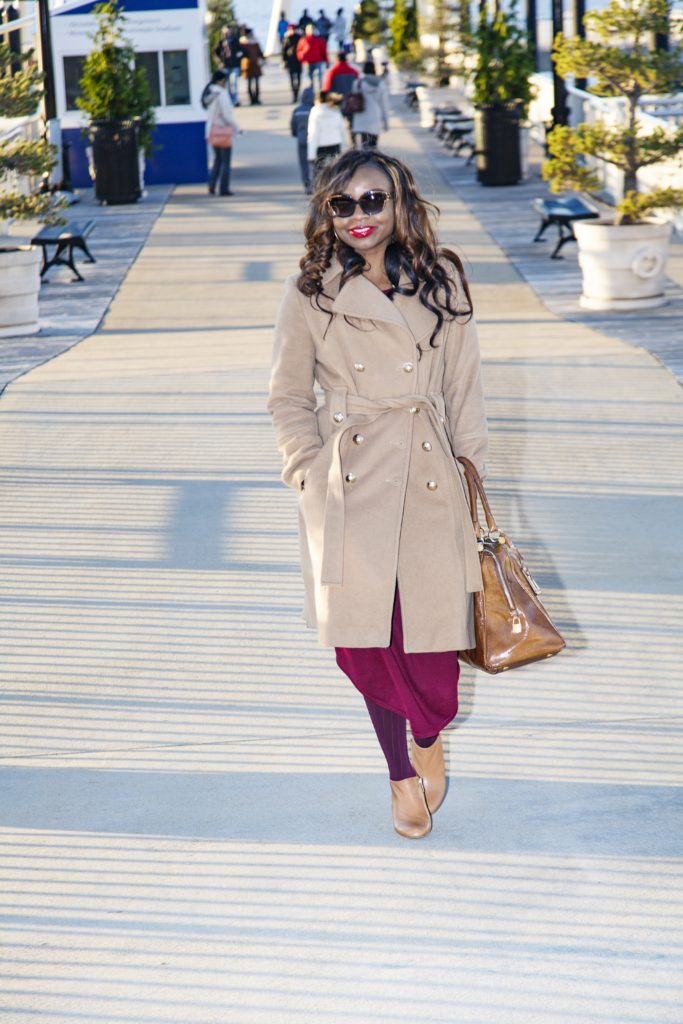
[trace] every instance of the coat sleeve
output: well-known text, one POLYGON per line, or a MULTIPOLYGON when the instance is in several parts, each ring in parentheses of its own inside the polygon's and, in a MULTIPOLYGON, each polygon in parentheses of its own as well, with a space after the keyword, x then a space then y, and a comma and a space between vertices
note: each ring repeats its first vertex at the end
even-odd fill
POLYGON ((477 327, 473 318, 465 324, 452 323, 445 336, 444 371, 444 383, 443 388, 446 410, 447 427, 455 457, 463 455, 472 461, 482 477, 486 476, 486 458, 488 442, 488 434, 484 403, 477 327))
POLYGON ((294 278, 289 278, 276 320, 273 362, 267 408, 273 419, 278 448, 283 458, 282 481, 290 487, 300 490, 306 470, 323 444, 318 428, 314 387, 315 345, 301 307, 302 301, 309 301, 297 290, 294 278))
POLYGON ((218 110, 218 116, 221 124, 232 126, 236 133, 240 130, 239 125, 235 117, 233 104, 224 89, 221 89, 217 98, 218 110))

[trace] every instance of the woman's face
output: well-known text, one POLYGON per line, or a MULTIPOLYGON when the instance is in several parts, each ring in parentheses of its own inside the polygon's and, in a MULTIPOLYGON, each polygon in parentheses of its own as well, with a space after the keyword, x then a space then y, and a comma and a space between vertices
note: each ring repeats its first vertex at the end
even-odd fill
MULTIPOLYGON (((358 204, 350 217, 332 217, 334 230, 341 241, 365 257, 371 254, 376 257, 386 249, 394 230, 395 219, 393 198, 387 200, 381 212, 372 214, 364 213, 358 204)), ((379 167, 366 165, 357 170, 342 192, 356 200, 367 192, 377 190, 391 193, 392 187, 390 179, 379 167)))

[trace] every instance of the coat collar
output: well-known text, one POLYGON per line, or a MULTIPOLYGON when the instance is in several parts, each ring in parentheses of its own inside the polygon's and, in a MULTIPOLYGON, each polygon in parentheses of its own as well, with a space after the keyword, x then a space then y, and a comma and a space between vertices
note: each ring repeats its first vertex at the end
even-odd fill
MULTIPOLYGON (((435 326, 436 316, 424 307, 417 296, 407 296, 396 294, 391 300, 365 277, 358 275, 347 282, 337 293, 332 306, 333 313, 376 321, 393 323, 410 331, 416 342, 420 342, 426 337, 430 336, 435 326)), ((337 260, 333 260, 322 279, 325 289, 334 294, 343 269, 337 260)))

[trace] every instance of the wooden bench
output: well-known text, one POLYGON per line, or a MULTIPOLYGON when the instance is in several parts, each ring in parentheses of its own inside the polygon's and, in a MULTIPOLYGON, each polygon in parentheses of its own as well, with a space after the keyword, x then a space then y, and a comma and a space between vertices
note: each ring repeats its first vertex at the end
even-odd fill
POLYGON ((73 271, 76 280, 84 281, 74 262, 74 249, 79 249, 85 253, 87 262, 92 263, 96 262, 89 249, 86 241, 96 225, 93 220, 81 222, 73 221, 61 226, 45 227, 31 241, 31 245, 42 246, 43 262, 41 270, 41 278, 53 265, 66 265, 73 271), (50 246, 56 246, 53 256, 48 259, 48 250, 50 246))
POLYGON ((440 137, 445 122, 463 117, 462 111, 456 106, 451 105, 437 108, 433 112, 433 121, 432 130, 440 137))
POLYGON ((544 233, 549 226, 553 224, 557 225, 558 231, 558 241, 551 255, 551 259, 561 259, 560 252, 566 243, 576 240, 572 225, 574 221, 594 219, 600 216, 597 209, 578 196, 574 196, 566 198, 550 198, 546 199, 538 198, 533 201, 532 206, 541 215, 542 220, 533 242, 541 241, 544 233))
POLYGON ((409 108, 410 109, 416 109, 418 106, 418 99, 417 88, 426 86, 423 82, 410 80, 405 85, 404 101, 409 108))

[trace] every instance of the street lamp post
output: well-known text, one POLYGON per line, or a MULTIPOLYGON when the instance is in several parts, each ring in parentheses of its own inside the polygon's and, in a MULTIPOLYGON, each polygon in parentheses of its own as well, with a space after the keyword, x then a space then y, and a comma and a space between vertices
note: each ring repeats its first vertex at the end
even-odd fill
MULTIPOLYGON (((567 94, 564 80, 558 73, 553 63, 554 105, 551 112, 552 116, 552 127, 559 125, 564 125, 568 124, 569 111, 567 105, 567 94)), ((552 0, 552 26, 553 40, 559 32, 563 31, 563 0, 552 0)))
MULTIPOLYGON (((584 19, 586 11, 585 8, 585 0, 574 0, 574 27, 576 35, 581 39, 585 39, 585 32, 584 19)), ((575 83, 576 87, 580 89, 585 89, 586 85, 586 78, 576 78, 575 83)))
POLYGON ((538 55, 537 20, 537 4, 536 0, 527 0, 526 13, 526 28, 529 46, 533 55, 534 67, 537 72, 539 68, 538 55))
POLYGON ((46 128, 48 141, 57 148, 57 160, 50 177, 50 185, 53 187, 61 185, 66 188, 70 188, 70 175, 62 143, 60 123, 57 116, 56 93, 50 19, 49 0, 37 0, 38 29, 40 46, 41 66, 44 76, 43 87, 46 128))
POLYGON ((38 10, 39 33, 41 57, 41 64, 44 76, 44 90, 45 116, 49 122, 57 117, 56 109, 55 84, 50 23, 49 0, 37 0, 38 10))

